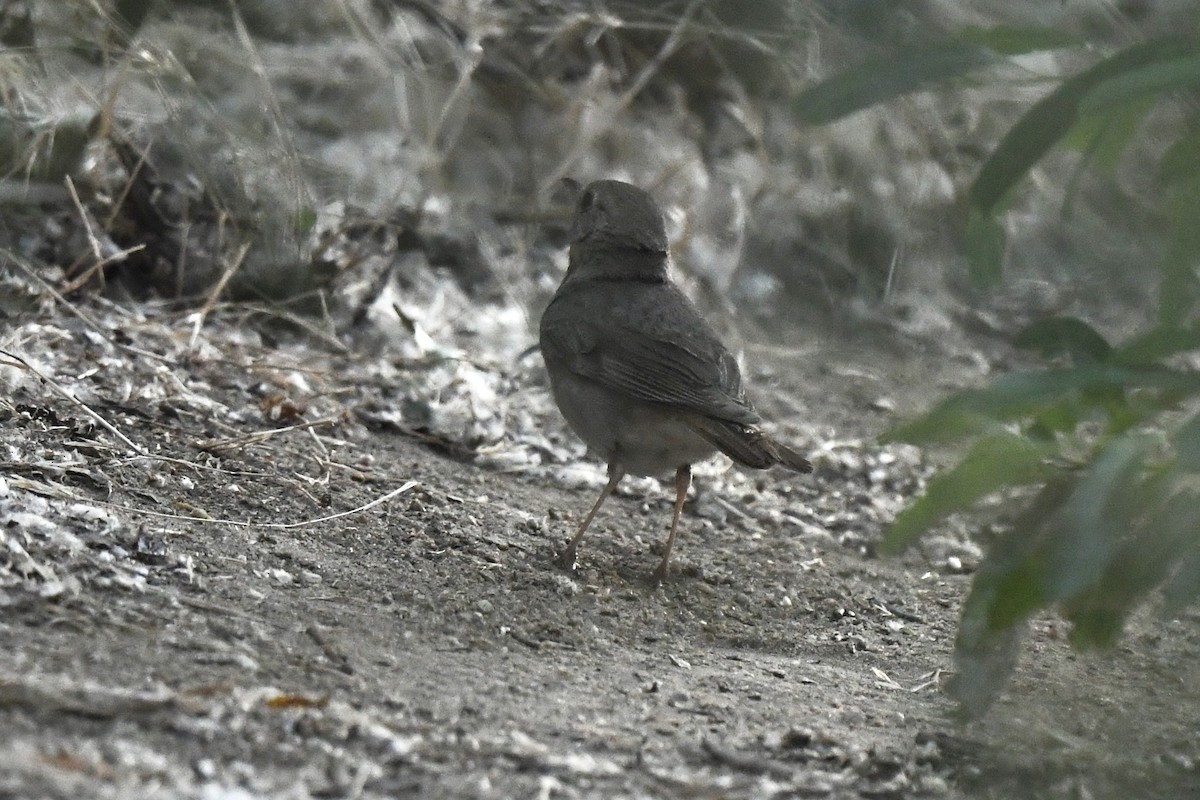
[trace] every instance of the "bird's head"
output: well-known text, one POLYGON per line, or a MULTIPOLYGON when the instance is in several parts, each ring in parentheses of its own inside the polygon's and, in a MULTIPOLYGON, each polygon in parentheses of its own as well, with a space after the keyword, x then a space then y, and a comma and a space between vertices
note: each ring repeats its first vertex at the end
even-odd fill
POLYGON ((570 235, 571 245, 570 273, 581 272, 589 278, 665 278, 669 256, 669 248, 662 212, 649 194, 636 186, 616 180, 600 180, 589 184, 581 193, 570 235))

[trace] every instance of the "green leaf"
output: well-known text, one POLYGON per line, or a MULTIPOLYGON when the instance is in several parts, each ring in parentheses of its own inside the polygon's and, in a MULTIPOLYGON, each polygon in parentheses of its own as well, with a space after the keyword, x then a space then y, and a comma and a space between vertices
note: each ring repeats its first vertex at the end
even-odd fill
POLYGON ((993 602, 988 610, 989 614, 987 620, 989 629, 996 631, 1007 629, 1024 620, 1036 611, 1049 605, 1050 600, 1045 593, 1048 583, 1045 579, 1047 570, 1043 551, 1037 550, 1025 561, 1015 566, 996 580, 993 602))
POLYGON ((77 169, 82 161, 88 145, 97 135, 101 126, 101 114, 81 115, 52 120, 40 120, 12 116, 0 107, 0 177, 20 177, 26 180, 57 183, 77 169))
POLYGON ((1200 472, 1200 414, 1196 414, 1181 427, 1172 438, 1176 453, 1177 466, 1185 472, 1200 472))
POLYGON ((1077 318, 1071 317, 1053 317, 1035 322, 1019 333, 1013 342, 1017 347, 1034 350, 1046 358, 1067 354, 1077 364, 1101 362, 1107 360, 1113 349, 1104 337, 1093 328, 1077 318))
POLYGON ((906 442, 916 444, 950 441, 968 436, 1004 430, 1005 426, 992 416, 972 408, 973 394, 961 393, 943 401, 923 417, 900 425, 885 433, 879 438, 883 442, 906 442))
POLYGON ((931 480, 925 492, 898 515, 883 541, 882 550, 889 553, 900 553, 929 528, 952 513, 969 507, 982 497, 1005 487, 1035 483, 1045 478, 1048 468, 1045 463, 1049 450, 1047 446, 1008 432, 1000 432, 977 441, 966 456, 954 469, 943 472, 931 480))
POLYGON ((1006 55, 1019 55, 1039 51, 1079 46, 1084 43, 1078 38, 1055 28, 1007 26, 1001 25, 988 28, 969 26, 961 30, 956 37, 960 41, 977 44, 986 47, 999 54, 1006 55))
POLYGON ((1042 539, 1046 524, 1069 495, 1075 483, 1071 475, 1061 474, 1051 478, 1014 522, 1012 531, 992 545, 976 576, 964 606, 955 648, 957 674, 947 688, 968 717, 976 717, 985 712, 1015 664, 1022 630, 1016 623, 1044 604, 1039 594, 1043 584, 1031 560, 1042 539), (1002 625, 996 622, 1004 619, 1010 620, 1002 625))
POLYGON ((1144 483, 1143 504, 1156 503, 1158 508, 1134 534, 1125 538, 1112 555, 1105 573, 1096 584, 1070 601, 1065 610, 1074 627, 1071 636, 1071 643, 1078 648, 1108 646, 1114 643, 1134 605, 1162 583, 1174 567, 1197 543, 1196 532, 1200 523, 1200 496, 1191 491, 1180 491, 1164 502, 1157 502, 1173 481, 1167 476, 1156 485, 1144 483))
POLYGON ((1115 363, 1131 366, 1150 366, 1169 356, 1200 349, 1200 328, 1159 327, 1130 339, 1115 350, 1112 359, 1115 363))
POLYGON ((886 56, 870 59, 806 89, 794 100, 793 109, 802 121, 809 124, 825 124, 870 106, 922 89, 934 84, 996 62, 997 56, 987 48, 965 42, 948 41, 903 49, 886 56))
POLYGON ((1005 234, 1001 224, 992 216, 981 213, 974 209, 970 209, 965 236, 965 247, 968 270, 974 284, 979 288, 989 288, 998 284, 1002 277, 1005 246, 1005 234))
POLYGON ((1158 178, 1166 184, 1195 182, 1200 175, 1200 130, 1195 130, 1182 136, 1171 145, 1161 159, 1158 168, 1158 178))
POLYGON ((979 614, 987 623, 987 630, 1002 630, 1045 604, 1044 583, 1041 579, 1044 560, 1039 554, 1045 539, 1056 523, 1057 514, 1076 487, 1077 475, 1061 471, 1047 480, 1044 486, 1013 522, 1011 531, 993 544, 978 571, 963 613, 979 614))
MULTIPOLYGON (((1046 359, 1067 354, 1076 366, 1099 364, 1108 360, 1112 352, 1112 346, 1093 328, 1075 317, 1055 317, 1036 322, 1024 329, 1014 340, 1016 346, 1037 351, 1046 359)), ((1101 409, 1113 420, 1135 419, 1130 414, 1123 387, 1103 384, 1097 386, 1081 387, 1078 397, 1069 396, 1034 414, 1034 430, 1042 430, 1048 433, 1073 431, 1078 423, 1090 410, 1101 409)))
POLYGON ((1034 413, 1031 421, 1024 431, 1027 436, 1049 442, 1055 441, 1057 434, 1074 432, 1089 410, 1081 398, 1072 396, 1060 400, 1034 413))
POLYGON ((1174 184, 1167 201, 1167 207, 1171 220, 1170 230, 1171 234, 1161 268, 1160 303, 1158 320, 1161 327, 1179 327, 1195 306, 1200 293, 1196 270, 1200 263, 1200 176, 1195 175, 1189 180, 1182 180, 1174 184))
POLYGON ((972 206, 989 216, 1036 162, 1079 122, 1082 99, 1101 82, 1146 65, 1169 60, 1191 52, 1191 43, 1185 39, 1172 37, 1139 43, 1119 52, 1064 82, 1056 89, 1036 103, 1008 132, 982 167, 970 191, 972 206))
POLYGON ((964 617, 960 624, 958 640, 954 654, 956 670, 947 687, 947 693, 958 702, 961 715, 968 720, 977 719, 985 714, 1016 665, 1023 631, 1016 626, 1000 631, 986 630, 985 626, 964 617), (981 632, 974 632, 974 628, 981 628, 981 632))
POLYGON ((825 124, 865 108, 945 81, 998 62, 1000 57, 1080 45, 1080 39, 1051 28, 996 26, 990 28, 966 27, 955 37, 942 42, 924 43, 863 62, 807 89, 796 100, 793 108, 801 120, 809 124, 825 124))
POLYGON ((300 234, 307 234, 311 232, 315 226, 318 220, 317 212, 310 206, 305 206, 296 211, 294 222, 295 231, 300 234))
POLYGON ((1041 412, 1076 393, 1094 398, 1109 399, 1122 396, 1127 390, 1137 388, 1187 393, 1200 391, 1200 374, 1161 367, 1138 368, 1107 364, 1092 364, 1069 368, 1007 374, 998 379, 988 388, 961 392, 943 401, 925 416, 896 428, 886 434, 884 440, 916 443, 947 440, 965 435, 989 431, 1003 422, 1024 418, 1041 412))
POLYGON ((1200 542, 1195 542, 1190 550, 1181 561, 1178 568, 1163 589, 1165 614, 1177 615, 1185 608, 1200 599, 1200 542))
POLYGON ((1151 97, 1112 109, 1108 113, 1082 117, 1079 123, 1066 133, 1062 141, 1064 146, 1078 150, 1085 155, 1084 165, 1093 163, 1110 172, 1114 170, 1126 148, 1137 132, 1142 121, 1155 106, 1155 99, 1151 97))
POLYGON ((51 133, 48 151, 44 153, 44 159, 39 166, 30 177, 36 179, 57 183, 80 166, 88 144, 93 139, 98 126, 97 120, 99 115, 93 115, 89 117, 77 117, 59 122, 51 133))
POLYGON ((1122 632, 1129 608, 1116 603, 1099 602, 1094 604, 1088 604, 1072 611, 1067 616, 1073 627, 1067 638, 1073 647, 1080 650, 1111 646, 1122 632))
POLYGON ((1128 70, 1095 86, 1081 100, 1079 109, 1082 114, 1089 115, 1105 113, 1120 105, 1142 102, 1166 91, 1189 88, 1200 85, 1200 57, 1195 54, 1128 70))
POLYGON ((1059 523, 1045 542, 1045 585, 1041 596, 1050 602, 1065 600, 1087 589, 1098 581, 1108 566, 1111 555, 1122 535, 1126 533, 1133 518, 1142 509, 1136 490, 1141 484, 1141 475, 1149 445, 1142 436, 1126 434, 1105 444, 1079 479, 1074 490, 1060 510, 1059 523))

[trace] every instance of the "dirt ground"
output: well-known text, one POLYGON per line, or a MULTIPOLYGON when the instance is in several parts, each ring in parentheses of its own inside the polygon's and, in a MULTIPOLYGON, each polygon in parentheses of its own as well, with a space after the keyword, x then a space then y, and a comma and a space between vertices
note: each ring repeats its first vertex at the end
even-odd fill
POLYGON ((914 452, 870 445, 870 437, 933 392, 970 378, 980 359, 918 344, 846 343, 792 331, 793 346, 746 346, 749 376, 763 410, 814 454, 815 476, 711 470, 687 508, 672 579, 659 589, 646 582, 670 515, 667 489, 635 482, 604 508, 572 574, 553 565, 553 554, 592 499, 601 472, 587 467, 548 405, 537 356, 502 367, 550 443, 542 466, 515 469, 499 458, 465 460, 444 439, 385 422, 399 385, 431 368, 381 355, 336 353, 294 333, 260 338, 233 314, 206 319, 97 303, 69 313, 59 305, 6 332, 4 350, 22 352, 48 381, 8 365, 0 494, 0 797, 28 798, 673 797, 1061 798, 1194 797, 1200 790, 1195 621, 1139 621, 1123 648, 1091 658, 1072 655, 1053 619, 1036 622, 1015 682, 987 719, 960 725, 943 693, 957 617, 978 551, 961 533, 948 532, 905 560, 878 560, 872 552, 883 525, 927 470, 914 452), (567 468, 588 478, 573 488, 552 477, 567 468), (60 394, 71 392, 114 430, 60 394), (565 465, 550 453, 554 446, 570 449, 565 465))
MULTIPOLYGON (((945 693, 959 611, 982 551, 968 521, 955 520, 901 560, 876 557, 881 532, 947 454, 875 444, 876 435, 948 391, 1007 370, 1015 357, 996 343, 1016 327, 942 300, 962 250, 955 216, 981 157, 1045 86, 923 97, 831 127, 802 129, 679 42, 685 20, 637 28, 596 5, 580 16, 544 3, 157 3, 135 46, 102 58, 88 20, 103 3, 29 0, 38 40, 26 57, 8 47, 3 90, 51 121, 110 121, 128 144, 97 140, 78 155, 79 195, 10 180, 0 213, 0 798, 248 800, 252 798, 1043 798, 1057 800, 1200 797, 1200 615, 1165 622, 1147 612, 1113 652, 1074 655, 1056 618, 1033 620, 1014 680, 985 719, 959 723, 945 693), (637 179, 670 209, 687 290, 706 289, 729 304, 713 321, 743 360, 752 398, 780 436, 812 456, 814 475, 741 472, 722 462, 700 466, 664 586, 647 584, 670 518, 670 488, 628 478, 594 523, 571 573, 553 559, 605 480, 551 406, 533 332, 565 255, 539 206, 564 175, 637 179), (330 303, 292 315, 256 304, 203 304, 216 279, 233 278, 330 303), (828 317, 767 331, 752 317, 771 304, 789 313, 820 307, 828 317), (130 188, 145 189, 145 214, 128 217, 130 188), (137 286, 98 286, 108 266, 137 286), (120 261, 146 246, 144 274, 120 261), (148 297, 200 296, 185 308, 148 297)), ((1103 215, 1074 240, 1059 230, 1062 199, 1047 190, 1010 247, 1033 265, 1010 287, 1021 314, 1073 312, 1080 296, 1124 325, 1120 282, 1145 246, 1103 215), (1117 264, 1104 280, 1068 268, 1097 258, 1117 264)), ((820 26, 782 43, 788 58, 822 67, 829 51, 861 56, 856 37, 820 26)), ((945 25, 974 23, 973 3, 922 3, 945 25)), ((1077 11, 1078 4, 1023 3, 1029 14, 1077 11)), ((623 12, 672 4, 610 4, 623 12)))

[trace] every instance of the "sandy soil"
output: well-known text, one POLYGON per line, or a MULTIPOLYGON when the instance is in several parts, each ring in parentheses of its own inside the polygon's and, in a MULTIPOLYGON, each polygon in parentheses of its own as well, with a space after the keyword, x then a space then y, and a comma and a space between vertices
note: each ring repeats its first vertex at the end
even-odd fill
MULTIPOLYGON (((167 315, 137 317, 102 306, 84 311, 93 326, 55 309, 7 338, 130 441, 124 442, 26 370, 6 369, 12 387, 0 430, 7 456, 0 477, 0 797, 1062 797, 1185 797, 1197 793, 1195 621, 1138 623, 1126 647, 1095 659, 1072 656, 1054 620, 1038 621, 1014 687, 985 721, 960 726, 940 689, 949 671, 956 616, 977 551, 957 533, 933 539, 924 555, 882 562, 871 554, 882 524, 925 473, 918 458, 864 443, 893 413, 968 372, 960 359, 837 343, 815 348, 748 347, 749 372, 764 407, 787 430, 783 399, 804 413, 816 476, 715 474, 687 507, 672 580, 657 589, 645 582, 669 517, 668 490, 637 483, 604 508, 572 574, 551 561, 595 489, 562 489, 545 469, 503 470, 451 458, 443 440, 381 423, 395 385, 370 367, 379 356, 332 354, 292 334, 256 344, 236 318, 211 318, 195 343, 189 321, 167 315)), ((515 384, 531 398, 545 392, 536 357, 512 368, 515 384)), ((539 416, 550 442, 564 436, 561 420, 539 416)))
MULTIPOLYGON (((945 694, 959 609, 982 551, 958 519, 902 560, 875 557, 881 532, 944 455, 873 444, 875 435, 944 392, 1004 370, 1012 356, 994 343, 1014 326, 945 301, 944 279, 961 259, 957 211, 980 157, 1043 87, 999 89, 999 115, 984 93, 923 97, 828 128, 797 130, 793 117, 736 92, 691 109, 684 87, 725 86, 709 62, 682 60, 648 85, 673 27, 626 28, 607 13, 537 22, 549 4, 367 3, 358 28, 336 3, 157 4, 138 48, 103 61, 79 15, 106 4, 35 2, 39 51, 9 80, 52 120, 80 106, 85 122, 113 97, 114 132, 131 134, 124 165, 106 140, 88 150, 78 207, 61 186, 1 209, 0 323, 0 798, 259 798, 1045 798, 1055 800, 1200 797, 1200 625, 1141 616, 1116 651, 1078 657, 1055 618, 1033 620, 1016 678, 985 720, 960 724, 945 694), (704 466, 685 511, 670 582, 647 585, 670 516, 670 492, 653 481, 628 481, 600 513, 571 573, 552 562, 603 480, 550 404, 531 330, 561 271, 561 250, 538 204, 564 174, 635 178, 674 209, 689 291, 701 286, 742 308, 741 337, 727 314, 713 318, 744 361, 756 405, 817 463, 812 477, 704 466), (209 287, 247 255, 236 280, 284 296, 319 287, 321 302, 284 322, 279 308, 219 304, 200 313, 144 298, 209 287), (786 312, 819 307, 828 319, 785 331, 755 331, 749 317, 773 304, 786 312), (149 243, 143 263, 91 270, 103 254, 149 243), (145 189, 146 214, 115 213, 128 188, 145 189), (247 35, 229 19, 232 7, 247 9, 247 35), (68 304, 50 290, 81 279, 68 304)), ((1096 235, 1063 243, 1054 193, 1025 215, 1049 246, 1010 245, 1056 280, 1026 269, 1018 318, 1094 293, 1120 319, 1120 284, 1064 270, 1101 250, 1119 276, 1140 259, 1136 238, 1099 217, 1096 235)), ((786 43, 785 53, 804 64, 838 48, 860 57, 853 39, 835 31, 786 43)), ((1076 185, 1074 165, 1041 186, 1076 185)))

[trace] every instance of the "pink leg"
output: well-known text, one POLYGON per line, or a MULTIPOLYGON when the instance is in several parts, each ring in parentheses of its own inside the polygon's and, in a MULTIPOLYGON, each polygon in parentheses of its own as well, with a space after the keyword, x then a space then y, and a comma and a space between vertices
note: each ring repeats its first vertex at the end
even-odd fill
POLYGON ((559 556, 559 562, 561 566, 567 569, 575 568, 577 548, 580 541, 600 508, 608 496, 612 493, 624 474, 624 470, 618 463, 610 463, 608 467, 608 482, 597 499, 589 512, 576 531, 566 548, 559 556))
POLYGON ((661 561, 651 576, 651 580, 655 583, 661 583, 666 579, 671 551, 676 536, 679 519, 684 501, 691 481, 690 465, 684 465, 678 468, 675 480, 676 496, 669 535, 666 541, 661 561))

